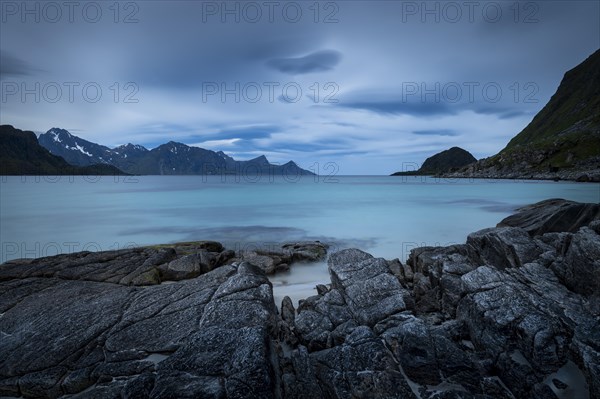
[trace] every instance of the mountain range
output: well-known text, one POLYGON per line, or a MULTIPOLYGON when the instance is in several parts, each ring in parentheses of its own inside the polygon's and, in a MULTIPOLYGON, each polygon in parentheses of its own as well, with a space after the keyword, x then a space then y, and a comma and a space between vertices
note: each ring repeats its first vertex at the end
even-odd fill
POLYGON ((172 141, 150 150, 140 145, 128 144, 112 148, 88 141, 74 135, 63 129, 53 128, 38 137, 39 143, 51 153, 62 157, 71 164, 79 166, 86 166, 94 164, 105 164, 112 165, 127 173, 143 175, 189 175, 246 174, 266 176, 271 175, 285 175, 289 176, 306 175, 313 175, 313 173, 300 168, 293 161, 280 165, 270 163, 264 155, 247 161, 237 161, 221 151, 217 152, 172 141))
POLYGON ((51 154, 46 149, 39 145, 35 133, 28 131, 24 131, 17 129, 10 125, 0 125, 0 175, 123 175, 124 173, 114 166, 106 164, 101 164, 81 166, 74 166, 66 162, 62 157, 51 154))

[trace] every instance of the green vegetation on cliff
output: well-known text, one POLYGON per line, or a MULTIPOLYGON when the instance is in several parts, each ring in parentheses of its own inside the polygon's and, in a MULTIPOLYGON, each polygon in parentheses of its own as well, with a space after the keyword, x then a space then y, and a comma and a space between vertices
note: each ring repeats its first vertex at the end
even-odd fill
POLYGON ((600 49, 583 62, 565 74, 556 92, 542 110, 538 113, 527 127, 510 141, 504 149, 494 157, 504 166, 526 162, 534 169, 561 168, 568 168, 586 161, 591 157, 600 156, 600 49))

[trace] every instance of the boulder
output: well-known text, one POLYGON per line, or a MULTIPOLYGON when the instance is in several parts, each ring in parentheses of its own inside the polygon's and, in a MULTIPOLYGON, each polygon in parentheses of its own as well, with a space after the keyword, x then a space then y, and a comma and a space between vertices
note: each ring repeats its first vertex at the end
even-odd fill
POLYGON ((479 265, 490 264, 501 269, 508 268, 519 267, 534 260, 542 253, 542 249, 538 247, 535 241, 528 235, 524 229, 511 227, 485 229, 470 234, 467 239, 467 245, 469 250, 470 256, 474 263, 479 265))
POLYGON ((292 261, 299 262, 315 262, 324 260, 327 254, 328 245, 317 241, 309 241, 305 242, 287 243, 282 246, 283 252, 292 258, 292 261))
POLYGON ((586 226, 594 220, 600 219, 600 204, 586 203, 579 203, 562 199, 550 199, 520 208, 518 212, 502 220, 497 227, 519 227, 524 229, 530 236, 541 235, 550 232, 569 232, 573 233, 579 230, 580 227, 586 226))

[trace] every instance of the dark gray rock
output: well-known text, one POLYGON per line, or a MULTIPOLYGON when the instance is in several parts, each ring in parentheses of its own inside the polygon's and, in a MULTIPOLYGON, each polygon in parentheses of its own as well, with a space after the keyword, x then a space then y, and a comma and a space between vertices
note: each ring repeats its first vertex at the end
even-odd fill
POLYGON ((470 256, 474 263, 479 265, 490 264, 501 269, 506 268, 519 267, 536 259, 543 252, 522 228, 505 227, 486 229, 470 234, 467 239, 467 245, 469 248, 470 256))
POLYGON ((292 352, 289 364, 289 369, 284 372, 282 377, 283 393, 283 397, 294 399, 310 399, 324 397, 324 394, 315 374, 315 370, 309 354, 305 346, 300 345, 292 352))
POLYGON ((324 397, 341 398, 353 397, 374 398, 416 398, 407 382, 398 369, 392 356, 386 349, 380 339, 376 337, 368 327, 363 326, 355 329, 347 338, 344 344, 333 348, 311 354, 311 360, 324 397))
POLYGON ((552 269, 565 285, 574 292, 587 296, 595 295, 600 296, 600 235, 588 228, 584 227, 570 237, 568 244, 568 248, 564 254, 562 261, 558 260, 551 265, 552 269))
POLYGON ((222 392, 234 397, 246 396, 250 385, 258 397, 268 397, 273 394, 276 381, 273 343, 277 314, 274 306, 270 283, 260 270, 248 264, 242 264, 237 267, 224 266, 191 280, 143 289, 111 283, 43 278, 4 281, 0 286, 1 332, 2 336, 0 378, 3 394, 53 398, 69 393, 79 393, 86 397, 162 397, 161 392, 181 397, 222 392), (158 362, 147 356, 154 353, 165 354, 158 362), (191 388, 181 392, 182 381, 188 381, 191 388), (151 380, 153 384, 148 391, 146 382, 151 380), (214 378, 215 366, 220 377, 214 378))
POLYGON ((329 290, 326 285, 321 284, 317 284, 316 287, 316 288, 318 295, 325 295, 329 290))
POLYGON ((437 362, 435 347, 431 338, 429 329, 422 319, 412 318, 403 322, 396 327, 387 330, 383 335, 389 347, 395 348, 394 354, 399 360, 406 375, 412 380, 423 385, 438 385, 441 381, 441 377, 439 368, 437 362))
POLYGON ((278 264, 276 260, 271 256, 258 254, 257 252, 250 251, 245 253, 241 256, 243 260, 250 263, 259 268, 266 274, 270 275, 275 273, 278 264))
POLYGON ((550 199, 520 208, 517 213, 510 216, 502 220, 497 227, 519 227, 525 229, 531 236, 542 235, 549 232, 569 232, 573 233, 579 230, 579 228, 587 225, 594 220, 600 219, 600 204, 584 203, 579 203, 562 199, 550 199))
POLYGON ((113 283, 125 285, 152 285, 161 283, 156 269, 161 265, 175 259, 177 255, 173 248, 165 248, 155 249, 150 247, 101 252, 83 252, 72 254, 67 254, 29 260, 8 262, 0 266, 0 281, 31 277, 54 277, 67 280, 81 280, 113 283))
POLYGON ((217 265, 217 256, 213 253, 207 251, 202 248, 199 252, 181 257, 172 261, 165 265, 163 265, 159 268, 162 280, 168 281, 169 280, 176 281, 193 278, 210 271, 217 265))
POLYGON ((281 317, 283 321, 291 325, 295 324, 294 323, 295 317, 295 310, 292 301, 289 296, 285 296, 282 301, 281 308, 281 317))
POLYGON ((328 265, 332 283, 332 287, 340 290, 350 311, 359 324, 372 326, 389 315, 408 309, 403 298, 411 296, 401 285, 398 280, 391 272, 386 261, 381 258, 377 259, 366 253, 353 249, 347 249, 331 255, 328 261, 328 265))
MULTIPOLYGON (((599 281, 600 238, 594 221, 574 232, 560 231, 531 236, 521 227, 502 227, 473 233, 463 245, 413 249, 406 264, 380 259, 353 248, 331 254, 328 265, 332 285, 318 287, 318 294, 300 301, 297 312, 288 296, 284 298, 279 315, 266 274, 292 262, 321 259, 321 243, 301 243, 274 250, 234 255, 213 242, 187 243, 94 254, 84 253, 33 260, 12 261, 0 267, 0 395, 17 397, 136 398, 255 397, 316 398, 378 397, 397 398, 554 398, 561 382, 551 383, 567 368, 586 382, 590 398, 600 397, 600 286, 599 281), (167 284, 158 284, 168 278, 178 281, 167 284)), ((555 221, 553 226, 569 225, 568 221, 555 221)))

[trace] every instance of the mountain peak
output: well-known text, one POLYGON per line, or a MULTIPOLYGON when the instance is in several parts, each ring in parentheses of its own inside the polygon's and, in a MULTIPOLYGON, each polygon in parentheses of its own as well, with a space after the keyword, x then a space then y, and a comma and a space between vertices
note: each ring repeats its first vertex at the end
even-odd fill
MULTIPOLYGON (((227 174, 244 173, 257 170, 261 173, 283 174, 292 172, 283 168, 279 165, 270 164, 266 156, 262 155, 249 161, 238 161, 221 151, 217 152, 210 150, 184 144, 172 140, 153 149, 149 150, 142 146, 129 143, 112 148, 89 142, 71 134, 67 140, 64 129, 54 128, 46 133, 41 135, 39 140, 40 144, 52 153, 61 156, 68 162, 74 165, 84 166, 96 163, 110 164, 129 173, 147 175, 163 174, 174 175, 195 175, 223 173, 227 174)), ((310 175, 312 173, 291 164, 299 169, 300 174, 310 175)))
POLYGON ((407 171, 397 172, 392 175, 432 175, 450 172, 478 161, 475 157, 467 151, 459 147, 454 146, 447 150, 438 153, 426 159, 418 171, 407 171))
POLYGON ((46 135, 51 136, 52 136, 53 140, 57 142, 61 142, 64 139, 69 139, 73 137, 66 129, 64 129, 53 127, 46 132, 46 135))
POLYGON ((505 148, 495 155, 485 159, 459 173, 465 176, 507 178, 578 179, 600 181, 600 170, 598 166, 600 159, 600 49, 570 70, 566 72, 555 93, 543 108, 522 131, 512 138, 505 148))
POLYGON ((269 162, 265 155, 262 155, 248 161, 249 162, 257 164, 269 164, 269 162))

